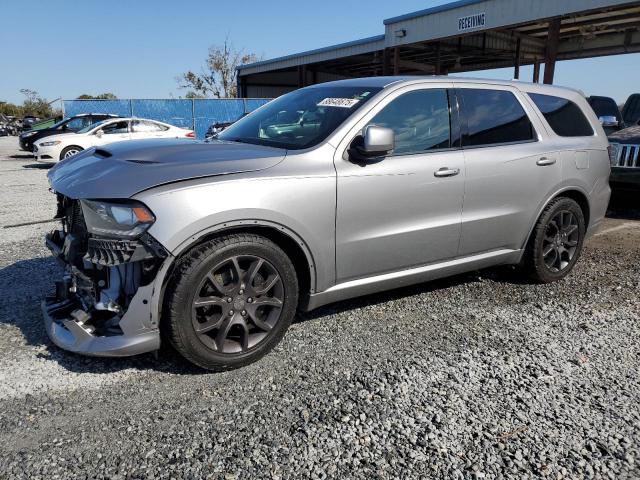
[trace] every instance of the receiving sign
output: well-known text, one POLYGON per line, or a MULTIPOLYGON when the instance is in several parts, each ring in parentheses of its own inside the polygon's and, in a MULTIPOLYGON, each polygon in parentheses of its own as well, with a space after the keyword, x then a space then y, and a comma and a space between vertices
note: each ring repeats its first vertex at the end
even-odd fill
POLYGON ((485 25, 485 12, 476 14, 464 17, 458 19, 458 31, 464 31, 484 27, 485 25))

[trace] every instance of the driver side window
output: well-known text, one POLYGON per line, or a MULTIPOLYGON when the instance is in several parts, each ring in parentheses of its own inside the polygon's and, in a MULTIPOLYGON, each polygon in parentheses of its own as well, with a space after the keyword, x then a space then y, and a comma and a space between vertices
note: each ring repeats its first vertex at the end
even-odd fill
POLYGON ((128 121, 118 121, 120 122, 115 122, 107 125, 102 128, 103 134, 119 134, 128 133, 128 121))
POLYGON ((405 93, 393 100, 378 113, 368 124, 393 129, 395 136, 395 147, 393 155, 404 155, 421 153, 450 147, 450 124, 448 99, 446 89, 426 89, 405 93))
POLYGON ((72 120, 65 125, 69 129, 79 130, 91 124, 90 117, 79 117, 72 120))

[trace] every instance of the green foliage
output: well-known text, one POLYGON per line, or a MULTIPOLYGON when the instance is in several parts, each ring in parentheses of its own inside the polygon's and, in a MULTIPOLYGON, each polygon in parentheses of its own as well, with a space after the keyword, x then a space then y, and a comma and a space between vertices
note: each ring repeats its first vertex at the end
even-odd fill
POLYGON ((247 54, 240 50, 236 50, 227 38, 222 46, 210 46, 205 68, 199 74, 189 70, 176 78, 180 88, 188 90, 185 98, 237 98, 237 73, 236 68, 240 65, 257 61, 258 57, 254 54, 247 54))
POLYGON ((83 94, 77 97, 77 99, 81 100, 86 99, 95 99, 106 100, 117 99, 116 95, 112 93, 103 93, 95 96, 87 94, 83 94))
POLYGON ((54 111, 47 100, 39 96, 38 92, 27 88, 19 90, 26 97, 22 105, 17 105, 7 102, 0 101, 0 113, 18 117, 23 117, 29 115, 44 118, 49 118, 55 116, 58 112, 54 111))

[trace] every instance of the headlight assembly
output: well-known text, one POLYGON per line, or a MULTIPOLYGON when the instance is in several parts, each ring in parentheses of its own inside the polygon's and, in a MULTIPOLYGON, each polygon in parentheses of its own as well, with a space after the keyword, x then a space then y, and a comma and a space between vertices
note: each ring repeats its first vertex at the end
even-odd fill
POLYGON ((61 143, 61 141, 46 141, 48 142, 43 142, 39 144, 40 147, 44 147, 57 145, 61 143))
POLYGON ((155 217, 151 211, 140 202, 130 200, 118 201, 81 200, 82 208, 87 230, 92 234, 118 238, 133 238, 137 237, 147 230, 155 221, 155 217))
POLYGON ((24 139, 25 138, 30 137, 36 134, 38 132, 36 131, 32 131, 30 132, 26 132, 22 135, 24 139))

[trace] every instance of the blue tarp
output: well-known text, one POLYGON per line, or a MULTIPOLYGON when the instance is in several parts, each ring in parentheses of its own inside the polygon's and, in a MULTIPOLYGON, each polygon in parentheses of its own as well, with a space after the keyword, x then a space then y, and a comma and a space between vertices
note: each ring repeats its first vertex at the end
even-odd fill
POLYGON ((82 113, 103 113, 153 119, 184 128, 194 129, 198 138, 203 139, 206 132, 210 125, 219 122, 231 122, 267 103, 270 99, 118 99, 116 100, 64 100, 64 114, 66 118, 82 113))

